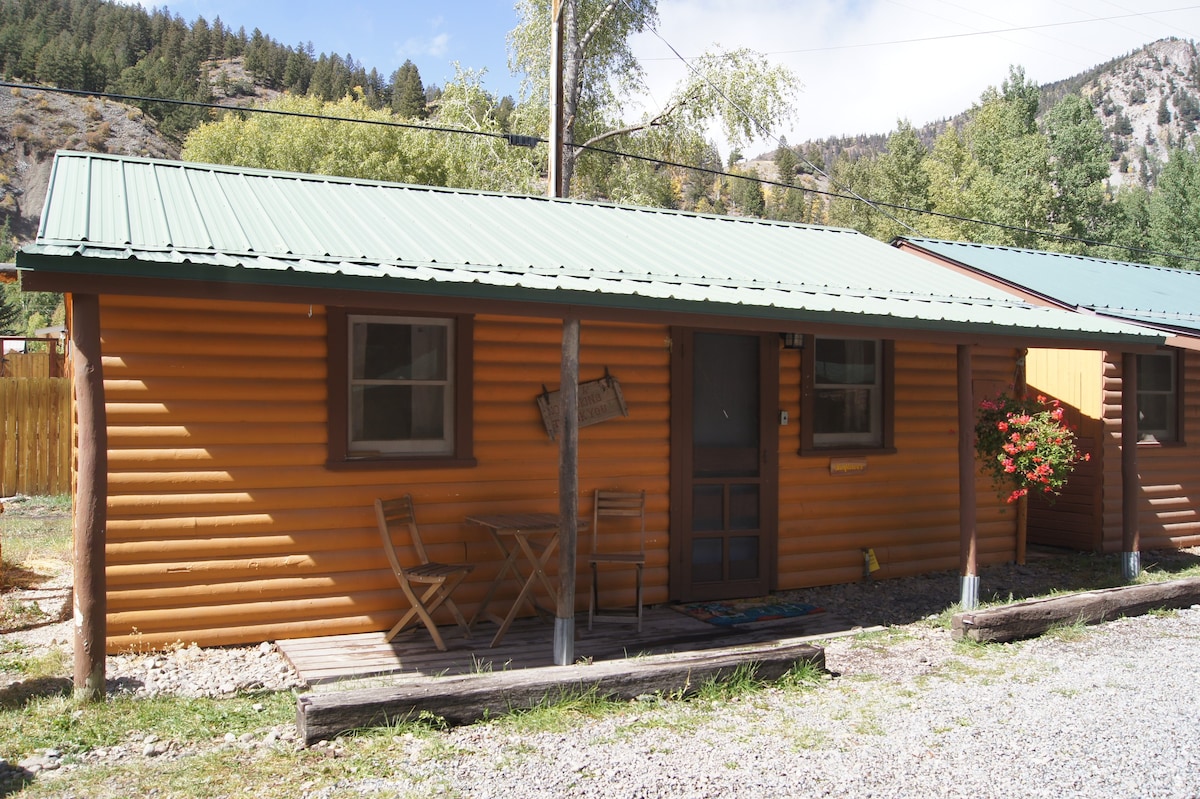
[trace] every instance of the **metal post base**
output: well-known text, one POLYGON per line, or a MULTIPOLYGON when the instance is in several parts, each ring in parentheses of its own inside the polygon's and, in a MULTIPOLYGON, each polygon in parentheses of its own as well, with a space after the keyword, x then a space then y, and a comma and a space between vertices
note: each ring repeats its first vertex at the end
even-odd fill
POLYGON ((1122 571, 1123 579, 1128 582, 1132 582, 1139 577, 1141 572, 1140 559, 1140 552, 1124 552, 1122 555, 1122 571))
POLYGON ((554 624, 554 661, 556 665, 571 665, 574 661, 575 618, 560 618, 556 617, 554 624))
POLYGON ((960 577, 960 605, 962 610, 973 610, 979 607, 979 599, 980 577, 977 575, 965 575, 960 577))

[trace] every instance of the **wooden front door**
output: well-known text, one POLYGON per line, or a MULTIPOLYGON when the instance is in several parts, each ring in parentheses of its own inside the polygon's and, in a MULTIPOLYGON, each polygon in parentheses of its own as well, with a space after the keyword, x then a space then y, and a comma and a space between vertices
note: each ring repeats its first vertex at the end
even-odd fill
POLYGON ((691 601, 755 596, 767 593, 773 586, 776 560, 777 484, 778 336, 679 329, 672 332, 672 489, 670 598, 691 601))

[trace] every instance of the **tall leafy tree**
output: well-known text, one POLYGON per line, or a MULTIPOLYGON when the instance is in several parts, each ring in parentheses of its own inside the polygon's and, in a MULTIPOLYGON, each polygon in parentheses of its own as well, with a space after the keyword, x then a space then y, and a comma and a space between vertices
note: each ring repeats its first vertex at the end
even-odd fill
MULTIPOLYGON (((706 54, 690 62, 690 72, 659 111, 630 124, 623 120, 620 97, 640 94, 641 67, 631 51, 630 37, 652 27, 657 19, 657 0, 563 0, 563 182, 569 194, 584 147, 657 129, 662 133, 656 140, 669 149, 696 146, 696 132, 711 122, 719 124, 734 147, 754 139, 757 123, 771 129, 790 115, 790 98, 800 84, 788 69, 772 66, 763 57, 748 50, 706 54)), ((550 88, 550 0, 518 0, 517 9, 521 22, 509 35, 510 67, 523 75, 524 120, 536 130, 545 130, 550 88)))
POLYGON ((1048 225, 1050 193, 1047 144, 1036 123, 1040 89, 1025 77, 1023 69, 1014 66, 1000 90, 988 88, 964 130, 964 137, 972 155, 982 168, 983 179, 975 181, 974 187, 984 195, 985 220, 1009 227, 993 228, 990 238, 997 244, 1032 247, 1042 244, 1039 237, 1025 231, 1042 229, 1048 225))
POLYGON ((501 137, 499 126, 491 112, 492 100, 481 86, 479 73, 462 71, 444 89, 437 124, 488 135, 461 134, 386 125, 397 119, 390 111, 373 109, 359 97, 345 97, 329 104, 314 97, 283 96, 265 106, 273 110, 380 123, 368 124, 270 114, 228 115, 219 121, 202 125, 188 135, 182 155, 187 160, 441 186, 527 192, 535 190, 539 171, 528 149, 509 147, 501 137))
POLYGON ((1197 269, 1200 265, 1194 260, 1185 260, 1182 256, 1192 259, 1200 259, 1200 188, 1200 151, 1177 146, 1171 150, 1169 158, 1158 178, 1157 186, 1149 201, 1149 242, 1154 249, 1173 254, 1166 256, 1155 256, 1155 260, 1164 265, 1180 268, 1197 269))
POLYGON ((873 209, 859 198, 872 198, 874 191, 874 162, 866 157, 853 158, 843 151, 834 162, 831 173, 831 183, 837 190, 830 202, 829 213, 829 223, 836 226, 851 228, 870 235, 875 223, 873 209))
MULTIPOLYGON (((1106 192, 1109 164, 1102 126, 1090 103, 1077 95, 1067 95, 1045 115, 1044 124, 1049 156, 1049 179, 1051 190, 1049 205, 1050 221, 1055 232, 1078 238, 1107 238, 1111 233, 1106 192)), ((1080 253, 1085 252, 1085 245, 1065 241, 1061 248, 1080 253)))
POLYGON ((930 209, 930 177, 925 168, 926 150, 909 121, 900 121, 896 131, 889 137, 886 151, 878 158, 872 183, 871 199, 894 206, 917 209, 911 212, 888 206, 876 221, 872 235, 885 240, 911 232, 911 228, 919 229, 926 217, 916 212, 930 209))

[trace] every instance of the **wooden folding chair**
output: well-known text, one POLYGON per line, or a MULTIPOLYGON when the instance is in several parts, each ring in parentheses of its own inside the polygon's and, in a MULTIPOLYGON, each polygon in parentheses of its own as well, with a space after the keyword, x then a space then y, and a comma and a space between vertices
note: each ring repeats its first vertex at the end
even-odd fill
POLYGON ((589 605, 588 630, 592 628, 593 621, 617 621, 628 622, 635 618, 639 634, 642 628, 643 594, 643 576, 645 561, 645 491, 627 492, 596 490, 594 497, 591 544, 591 551, 588 556, 592 579, 592 584, 589 605), (636 607, 628 611, 618 612, 614 609, 600 609, 598 578, 601 565, 630 566, 636 569, 636 607), (600 531, 602 518, 638 519, 639 546, 637 551, 605 551, 601 549, 600 531))
POLYGON ((375 501, 376 516, 384 550, 393 571, 411 605, 410 610, 388 631, 385 640, 389 642, 416 617, 425 625, 438 649, 445 652, 446 647, 431 614, 444 604, 469 639, 469 626, 451 597, 451 593, 474 568, 473 564, 443 563, 430 560, 421 538, 414 514, 411 495, 407 494, 398 499, 375 501), (420 560, 419 565, 406 568, 401 565, 396 549, 395 535, 406 527, 409 539, 420 560), (420 596, 414 588, 414 584, 428 586, 420 596))

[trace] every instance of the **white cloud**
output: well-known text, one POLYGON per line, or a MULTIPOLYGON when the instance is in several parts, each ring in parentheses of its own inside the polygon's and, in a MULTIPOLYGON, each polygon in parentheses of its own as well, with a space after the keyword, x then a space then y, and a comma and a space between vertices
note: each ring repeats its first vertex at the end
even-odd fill
MULTIPOLYGON (((888 133, 900 118, 919 125, 965 111, 985 89, 1005 81, 1011 64, 1023 66, 1029 79, 1042 84, 1065 78, 1166 36, 1200 39, 1200 9, 1156 14, 1156 10, 1180 8, 1176 0, 1141 0, 1136 13, 1125 0, 1082 3, 1056 0, 1008 0, 1002 4, 966 4, 941 0, 815 0, 803 3, 786 0, 758 0, 753 4, 732 0, 675 0, 659 4, 659 34, 685 57, 698 55, 718 41, 726 48, 750 47, 793 69, 805 86, 795 99, 796 122, 782 133, 792 142, 843 134, 888 133)), ((653 97, 661 103, 686 72, 667 46, 653 34, 644 34, 634 41, 653 97)))

